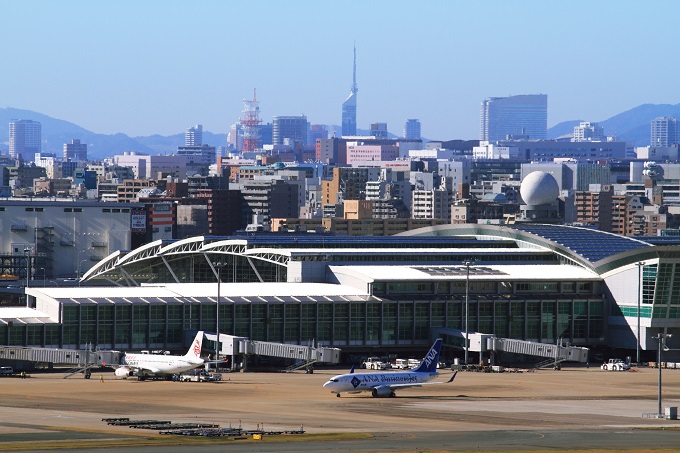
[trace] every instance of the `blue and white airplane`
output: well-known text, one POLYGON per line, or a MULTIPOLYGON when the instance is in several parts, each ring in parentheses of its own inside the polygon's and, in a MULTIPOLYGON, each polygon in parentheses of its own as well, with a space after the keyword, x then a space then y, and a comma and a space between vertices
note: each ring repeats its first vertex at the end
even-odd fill
POLYGON ((353 367, 350 373, 334 376, 322 386, 328 389, 339 397, 342 392, 349 393, 359 393, 365 391, 370 391, 373 397, 395 397, 395 390, 412 387, 419 387, 425 385, 452 383, 457 373, 456 371, 447 382, 428 382, 438 376, 437 368, 443 339, 437 339, 428 352, 418 367, 412 370, 399 372, 363 373, 354 373, 353 367))

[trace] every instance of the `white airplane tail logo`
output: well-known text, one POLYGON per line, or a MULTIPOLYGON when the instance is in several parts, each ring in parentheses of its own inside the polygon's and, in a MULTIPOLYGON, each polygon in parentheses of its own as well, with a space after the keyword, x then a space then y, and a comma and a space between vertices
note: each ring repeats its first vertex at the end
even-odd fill
POLYGON ((193 342, 185 356, 188 357, 200 359, 201 350, 202 350, 203 331, 199 331, 196 336, 193 342))

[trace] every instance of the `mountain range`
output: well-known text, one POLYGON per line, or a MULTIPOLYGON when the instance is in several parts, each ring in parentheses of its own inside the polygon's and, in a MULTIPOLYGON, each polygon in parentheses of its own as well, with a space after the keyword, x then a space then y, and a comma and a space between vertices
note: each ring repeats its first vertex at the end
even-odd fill
MULTIPOLYGON (((151 154, 170 154, 175 152, 178 146, 184 145, 184 132, 168 136, 157 135, 132 137, 122 133, 108 135, 95 133, 68 121, 53 118, 37 112, 8 107, 0 109, 0 152, 6 154, 8 150, 9 134, 9 121, 13 119, 28 119, 40 122, 42 127, 43 151, 60 154, 64 144, 75 138, 88 145, 88 158, 99 159, 128 151, 151 154)), ((651 120, 657 117, 673 117, 680 118, 680 104, 644 104, 597 123, 604 128, 605 134, 617 136, 618 140, 632 142, 636 147, 649 145, 651 120)), ((584 120, 574 120, 559 123, 547 130, 547 137, 552 139, 573 133, 573 128, 584 120)), ((226 145, 226 134, 219 134, 203 131, 203 142, 215 146, 226 145)), ((329 131, 340 129, 338 125, 328 125, 329 131)), ((368 132, 361 130, 357 132, 364 134, 368 132)), ((443 142, 451 138, 442 138, 443 142)), ((389 137, 397 137, 393 133, 389 137)))

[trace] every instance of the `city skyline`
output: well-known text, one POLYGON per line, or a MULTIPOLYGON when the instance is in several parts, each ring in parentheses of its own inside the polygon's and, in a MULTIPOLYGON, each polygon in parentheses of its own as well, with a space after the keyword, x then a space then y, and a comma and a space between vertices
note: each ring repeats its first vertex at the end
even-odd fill
POLYGON ((207 1, 192 5, 190 15, 184 1, 102 4, 74 1, 56 4, 46 1, 1 3, 7 22, 0 31, 0 38, 13 45, 6 46, 6 61, 15 61, 0 76, 4 91, 0 105, 39 112, 78 124, 93 132, 110 134, 121 132, 133 136, 178 134, 193 124, 203 124, 205 131, 224 134, 240 117, 243 101, 257 88, 263 122, 270 122, 274 116, 306 116, 311 123, 341 125, 341 107, 352 84, 352 48, 356 42, 358 79, 363 94, 357 108, 357 129, 369 129, 371 123, 386 122, 389 130, 399 136, 407 118, 420 119, 423 137, 434 139, 479 139, 479 111, 481 102, 490 97, 544 93, 548 95, 548 128, 568 119, 598 122, 644 103, 679 104, 680 94, 672 92, 677 61, 668 57, 674 50, 669 30, 655 24, 659 9, 669 16, 680 11, 680 3, 661 1, 648 5, 630 1, 589 3, 547 4, 538 1, 469 3, 433 1, 412 9, 413 3, 401 1, 361 3, 350 1, 335 5, 300 1, 284 4, 253 2, 247 4, 207 1), (649 66, 652 61, 664 61, 663 69, 649 66), (73 24, 54 31, 54 24, 73 24), (573 58, 582 54, 599 58, 573 58))

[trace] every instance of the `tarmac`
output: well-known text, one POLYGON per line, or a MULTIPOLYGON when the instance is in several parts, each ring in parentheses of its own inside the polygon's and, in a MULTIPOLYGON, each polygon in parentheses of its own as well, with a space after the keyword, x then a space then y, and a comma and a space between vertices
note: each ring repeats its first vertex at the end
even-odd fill
MULTIPOLYGON (((137 451, 152 452, 158 446, 165 453, 176 451, 225 451, 223 444, 233 451, 333 451, 341 444, 345 451, 413 451, 510 450, 615 448, 642 451, 654 448, 674 448, 680 444, 680 421, 658 418, 658 369, 635 368, 625 372, 608 372, 593 367, 565 368, 560 371, 546 370, 518 373, 459 372, 453 383, 397 391, 397 398, 372 398, 369 393, 335 396, 321 386, 328 378, 347 370, 316 369, 314 373, 224 373, 222 382, 143 381, 116 379, 112 372, 94 373, 89 381, 79 374, 64 380, 65 373, 34 374, 26 379, 15 377, 0 378, 0 451, 36 451, 63 447, 61 451, 87 451, 91 448, 138 446, 137 451), (259 444, 245 439, 237 447, 218 439, 196 447, 194 440, 178 437, 172 441, 157 432, 108 425, 101 419, 114 417, 149 420, 169 420, 175 423, 208 423, 222 426, 279 431, 302 429, 312 436, 288 437, 285 444, 277 445, 275 436, 259 444), (339 434, 343 442, 322 437, 339 434), (166 442, 163 448, 153 442, 166 442)), ((662 413, 669 406, 680 406, 680 370, 663 369, 662 413)), ((451 376, 451 370, 440 370, 440 382, 451 376)))

